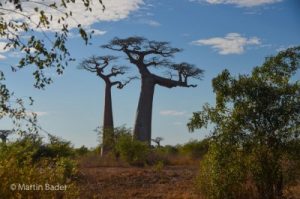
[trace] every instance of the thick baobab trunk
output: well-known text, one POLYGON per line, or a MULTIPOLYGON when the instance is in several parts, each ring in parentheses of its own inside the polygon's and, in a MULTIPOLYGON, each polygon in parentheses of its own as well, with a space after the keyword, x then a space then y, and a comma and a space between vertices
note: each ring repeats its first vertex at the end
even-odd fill
POLYGON ((141 90, 138 105, 136 116, 136 119, 134 129, 134 138, 140 141, 147 142, 150 146, 151 140, 151 132, 152 110, 153 100, 155 85, 154 79, 151 77, 142 77, 141 90))
POLYGON ((102 146, 101 155, 105 154, 106 153, 111 149, 113 142, 113 133, 114 128, 113 119, 112 102, 111 91, 111 84, 106 83, 105 94, 105 100, 104 109, 103 131, 102 146))

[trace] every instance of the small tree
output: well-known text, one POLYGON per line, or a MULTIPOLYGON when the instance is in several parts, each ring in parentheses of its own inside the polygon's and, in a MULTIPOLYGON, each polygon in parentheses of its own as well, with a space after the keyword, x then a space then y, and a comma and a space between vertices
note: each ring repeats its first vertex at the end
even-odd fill
POLYGON ((122 52, 126 55, 130 62, 137 67, 141 76, 141 90, 136 114, 136 118, 134 128, 134 138, 140 141, 147 142, 150 146, 151 138, 151 133, 152 111, 154 92, 155 86, 158 85, 168 88, 179 87, 196 87, 196 85, 188 83, 188 79, 191 78, 201 79, 203 72, 204 71, 191 64, 185 63, 173 64, 167 59, 170 58, 176 53, 180 51, 180 49, 171 47, 168 42, 151 41, 142 37, 129 37, 124 39, 116 38, 110 41, 110 43, 101 47, 116 51, 122 52), (168 77, 163 77, 153 73, 150 69, 151 67, 167 69, 168 77), (178 80, 173 78, 177 76, 178 80))
MULTIPOLYGON (((211 198, 232 198, 249 178, 253 180, 259 198, 266 198, 271 199, 282 198, 283 190, 295 178, 297 173, 295 168, 290 166, 294 165, 299 168, 299 163, 295 162, 299 156, 294 153, 299 150, 299 144, 300 121, 300 84, 299 80, 293 81, 293 77, 299 68, 300 54, 300 47, 296 47, 285 50, 272 57, 268 57, 262 66, 254 68, 251 75, 240 75, 236 77, 231 76, 228 70, 224 70, 220 75, 213 79, 213 88, 216 95, 216 103, 215 108, 205 104, 202 111, 194 113, 188 125, 191 132, 195 129, 205 127, 209 122, 215 124, 215 128, 213 132, 213 147, 211 147, 205 162, 209 162, 202 171, 211 171, 211 176, 206 176, 205 179, 207 187, 205 188, 211 198), (296 164, 288 164, 288 162, 293 162, 296 164), (244 174, 236 176, 235 173, 244 174), (215 191, 209 192, 208 188, 215 191)), ((233 198, 242 198, 239 194, 233 198)))
POLYGON ((156 137, 155 139, 151 139, 153 142, 157 144, 157 147, 160 147, 160 142, 164 140, 162 137, 156 137))
POLYGON ((120 82, 122 81, 113 81, 112 78, 120 75, 124 75, 128 67, 122 66, 111 66, 109 70, 108 68, 112 61, 116 60, 118 57, 110 56, 93 56, 87 59, 86 59, 80 63, 80 68, 96 74, 99 77, 105 82, 105 92, 104 113, 102 131, 103 135, 102 136, 102 148, 101 155, 108 152, 112 147, 114 136, 114 130, 113 115, 112 104, 111 89, 113 86, 117 86, 117 88, 121 89, 133 79, 137 77, 131 77, 126 81, 120 82), (107 70, 110 72, 106 72, 107 70))

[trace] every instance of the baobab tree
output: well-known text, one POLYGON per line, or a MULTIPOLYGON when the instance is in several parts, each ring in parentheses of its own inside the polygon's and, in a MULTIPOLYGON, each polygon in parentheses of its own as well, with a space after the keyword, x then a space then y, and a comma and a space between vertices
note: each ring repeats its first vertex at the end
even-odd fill
POLYGON ((129 37, 124 39, 116 38, 112 39, 108 44, 101 46, 104 48, 125 53, 130 62, 137 67, 141 76, 141 87, 134 128, 134 135, 135 139, 146 142, 150 145, 151 139, 151 132, 152 110, 154 92, 156 84, 167 88, 180 87, 197 87, 193 84, 188 84, 188 79, 193 78, 200 79, 204 71, 191 64, 186 63, 172 64, 168 58, 170 58, 176 53, 181 51, 180 49, 171 47, 169 43, 149 40, 145 38, 135 36, 137 37, 129 37), (164 77, 153 73, 150 69, 152 67, 167 69, 168 77, 164 77), (177 76, 177 80, 173 78, 177 76))
POLYGON ((112 78, 124 74, 128 67, 124 66, 112 66, 108 68, 111 62, 116 60, 118 58, 114 56, 93 56, 84 60, 80 63, 79 68, 83 69, 96 74, 99 77, 105 82, 105 93, 104 112, 102 130, 103 135, 102 136, 102 150, 101 154, 108 152, 112 146, 114 136, 113 135, 114 128, 113 115, 112 104, 111 87, 115 86, 120 89, 121 89, 133 79, 137 77, 130 77, 125 81, 113 81, 112 78))

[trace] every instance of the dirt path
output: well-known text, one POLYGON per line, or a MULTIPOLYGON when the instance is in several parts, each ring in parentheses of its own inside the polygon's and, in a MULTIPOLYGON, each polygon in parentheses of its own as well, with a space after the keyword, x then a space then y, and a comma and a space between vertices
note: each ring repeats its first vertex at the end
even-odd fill
POLYGON ((138 199, 142 198, 161 199, 195 199, 201 198, 196 195, 193 189, 194 178, 195 178, 197 171, 197 167, 193 166, 169 166, 164 168, 160 171, 156 171, 152 168, 117 167, 108 167, 86 168, 81 169, 81 175, 80 186, 81 198, 125 199, 138 199))

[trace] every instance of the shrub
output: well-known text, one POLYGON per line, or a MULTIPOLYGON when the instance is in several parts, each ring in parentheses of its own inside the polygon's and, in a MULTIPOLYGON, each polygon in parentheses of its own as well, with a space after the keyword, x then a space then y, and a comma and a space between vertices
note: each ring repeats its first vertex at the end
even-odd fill
POLYGON ((199 173, 196 180, 196 185, 198 190, 204 195, 208 198, 212 199, 216 199, 247 198, 244 194, 246 193, 244 183, 247 176, 247 172, 243 169, 245 168, 242 159, 242 157, 238 150, 237 150, 232 147, 222 148, 216 143, 212 143, 207 154, 204 157, 200 164, 200 168, 199 173))
POLYGON ((155 165, 159 163, 168 164, 169 164, 169 160, 170 156, 164 149, 163 147, 158 147, 160 148, 151 148, 149 153, 148 154, 146 158, 146 161, 147 165, 155 165))
MULTIPOLYGON (((230 143, 223 137, 219 137, 210 144, 208 152, 204 157, 200 165, 200 170, 196 182, 197 189, 208 198, 215 199, 224 199, 228 198, 237 199, 241 198, 248 199, 262 198, 261 195, 269 194, 261 192, 271 187, 272 190, 281 189, 279 185, 283 184, 286 186, 285 191, 282 196, 275 198, 289 198, 289 188, 296 183, 300 173, 299 165, 299 161, 286 155, 281 159, 280 163, 274 160, 273 154, 266 148, 259 148, 250 152, 244 148, 242 148, 237 144, 230 143), (256 159, 261 156, 263 158, 256 159), (278 182, 277 184, 273 182, 278 182)), ((288 146, 293 148, 294 151, 300 151, 297 145, 294 141, 288 146)))
POLYGON ((78 190, 75 183, 72 180, 77 173, 76 162, 67 157, 59 157, 54 158, 44 157, 40 157, 34 160, 33 159, 43 144, 39 136, 25 136, 15 142, 0 146, 0 177, 1 181, 0 186, 0 192, 1 198, 40 198, 44 199, 51 198, 76 198, 78 194, 78 190), (66 190, 56 191, 46 191, 46 184, 53 185, 66 185, 66 190), (23 190, 19 188, 24 185, 32 186, 27 190, 23 190), (15 184, 16 190, 11 189, 15 184))
MULTIPOLYGON (((217 193, 222 193, 223 188, 229 195, 228 189, 221 184, 231 183, 231 178, 235 179, 235 173, 248 173, 248 178, 243 179, 246 184, 248 179, 253 182, 257 195, 261 198, 275 199, 284 198, 284 191, 288 189, 291 183, 295 181, 298 171, 292 168, 300 167, 299 162, 299 151, 296 144, 299 138, 300 108, 299 110, 300 98, 299 92, 300 85, 296 76, 299 72, 300 66, 300 46, 284 50, 273 56, 267 57, 262 65, 254 68, 250 74, 241 74, 235 77, 226 69, 220 74, 212 80, 213 89, 216 95, 215 99, 216 103, 212 106, 208 104, 204 105, 202 111, 194 112, 188 126, 191 131, 198 128, 206 127, 211 124, 215 127, 212 135, 215 139, 217 148, 212 151, 217 153, 210 153, 207 159, 212 158, 212 186, 215 186, 217 193), (298 151, 297 156, 294 151, 298 151)), ((233 187, 240 187, 239 177, 233 187)), ((217 198, 225 198, 217 194, 217 198)), ((229 198, 234 197, 226 194, 229 198)))
POLYGON ((141 166, 145 165, 147 157, 148 153, 149 155, 150 150, 147 144, 133 139, 131 135, 126 134, 121 136, 120 136, 117 141, 115 146, 115 150, 116 156, 120 156, 123 160, 129 163, 130 165, 141 166))
POLYGON ((75 152, 69 141, 65 141, 60 138, 55 136, 49 135, 49 138, 50 142, 48 143, 44 143, 40 142, 36 147, 33 154, 32 155, 32 159, 33 161, 37 161, 41 159, 42 158, 52 158, 69 157, 73 157, 75 156, 75 152))
POLYGON ((192 158, 199 158, 203 157, 203 155, 207 153, 209 144, 209 139, 205 139, 200 141, 194 140, 187 143, 182 146, 179 147, 179 152, 184 155, 186 155, 192 158))
POLYGON ((161 148, 160 149, 160 150, 169 155, 177 155, 178 153, 178 147, 173 146, 169 145, 167 145, 161 148))
POLYGON ((83 145, 84 146, 82 146, 79 148, 75 149, 75 153, 80 156, 86 155, 89 151, 89 149, 83 145))

